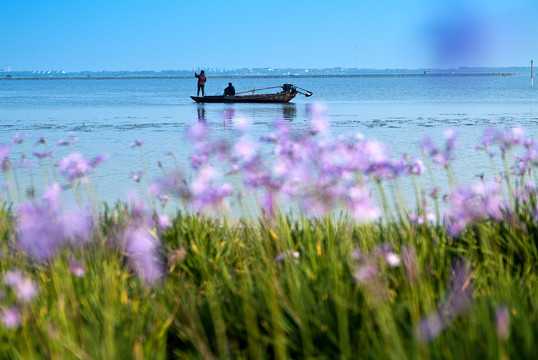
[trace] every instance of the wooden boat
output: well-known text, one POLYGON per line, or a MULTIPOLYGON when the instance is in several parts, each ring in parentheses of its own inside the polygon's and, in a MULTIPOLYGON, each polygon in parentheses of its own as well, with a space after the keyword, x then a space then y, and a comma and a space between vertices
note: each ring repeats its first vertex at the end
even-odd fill
POLYGON ((192 99, 198 103, 286 103, 290 101, 299 93, 304 95, 307 97, 311 96, 313 93, 309 91, 299 88, 291 84, 285 84, 282 86, 278 86, 266 88, 250 90, 238 93, 233 96, 228 96, 222 95, 197 97, 199 96, 191 96, 192 99), (275 88, 282 88, 282 91, 272 94, 256 94, 254 92, 269 89, 273 89, 275 88), (239 95, 242 94, 246 94, 248 93, 253 93, 249 95, 239 95))
POLYGON ((190 96, 193 100, 199 103, 286 103, 293 99, 297 94, 285 93, 280 92, 275 94, 265 94, 237 96, 226 96, 222 95, 212 96, 206 96, 202 97, 190 96))

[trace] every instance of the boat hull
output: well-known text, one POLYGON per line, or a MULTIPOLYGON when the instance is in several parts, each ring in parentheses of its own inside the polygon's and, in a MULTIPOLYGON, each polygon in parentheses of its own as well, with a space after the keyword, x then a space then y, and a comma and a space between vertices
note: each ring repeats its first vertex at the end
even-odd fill
POLYGON ((293 99, 296 95, 296 93, 281 92, 276 94, 242 95, 244 96, 207 96, 201 97, 191 96, 192 99, 198 103, 286 103, 293 99))

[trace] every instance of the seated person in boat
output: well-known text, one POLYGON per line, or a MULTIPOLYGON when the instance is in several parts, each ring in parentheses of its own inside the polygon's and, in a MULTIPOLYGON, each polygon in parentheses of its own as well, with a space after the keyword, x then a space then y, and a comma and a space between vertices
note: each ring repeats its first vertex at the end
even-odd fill
POLYGON ((224 94, 224 96, 234 96, 235 94, 235 88, 233 87, 231 81, 226 89, 225 87, 224 94))

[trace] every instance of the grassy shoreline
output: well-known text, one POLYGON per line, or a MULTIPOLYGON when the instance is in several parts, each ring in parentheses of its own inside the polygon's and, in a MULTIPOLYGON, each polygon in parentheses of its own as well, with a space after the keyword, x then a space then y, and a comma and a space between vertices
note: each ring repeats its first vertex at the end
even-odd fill
POLYGON ((430 225, 394 224, 358 224, 351 220, 327 218, 315 220, 305 218, 295 221, 280 215, 271 223, 232 225, 198 215, 178 214, 168 229, 153 233, 163 241, 155 258, 163 267, 163 276, 151 282, 132 259, 137 253, 127 251, 118 243, 119 233, 140 215, 126 207, 117 206, 105 213, 90 243, 65 246, 46 261, 32 261, 25 253, 15 250, 13 214, 5 210, 1 213, 2 265, 4 276, 15 269, 35 284, 37 294, 26 302, 17 285, 3 285, 1 304, 3 320, 8 309, 17 307, 20 318, 16 327, 0 329, 3 340, 0 351, 6 358, 330 358, 338 357, 374 358, 533 358, 536 354, 537 323, 537 223, 524 220, 524 211, 517 219, 479 222, 456 239, 447 235, 446 228, 430 225), (83 273, 75 271, 76 266, 83 267, 83 273))
MULTIPOLYGON (((538 164, 538 145, 523 136, 522 129, 486 130, 480 148, 491 159, 496 181, 481 180, 473 185, 458 185, 451 170, 456 140, 454 130, 445 131, 446 144, 440 147, 427 138, 420 144, 426 163, 405 154, 401 159, 387 156, 384 145, 365 140, 358 134, 333 140, 322 136, 328 126, 324 107, 314 107, 310 133, 294 134, 287 123, 277 123, 276 132, 259 141, 275 145, 273 164, 262 157, 263 146, 243 135, 235 145, 209 138, 205 124, 194 124, 188 135, 197 152, 190 157, 195 174, 191 182, 184 180, 172 153, 175 169, 162 168, 163 176, 149 179, 141 141, 135 140, 130 147, 140 149, 143 171, 130 173, 144 197, 124 203, 96 205, 87 179, 107 157, 102 155, 90 160, 75 151, 55 163, 45 138, 38 141, 45 151, 35 152, 44 183, 43 194, 36 194, 29 155, 12 162, 7 145, 0 145, 0 166, 4 183, 0 211, 0 356, 4 358, 40 359, 147 358, 418 358, 535 358, 538 323, 538 207, 535 169, 538 164), (256 197, 260 216, 251 218, 210 217, 210 212, 226 210, 226 202, 236 193, 232 185, 221 180, 213 161, 216 157, 228 176, 237 176, 256 197), (425 188, 422 176, 428 174, 433 185, 436 167, 446 174, 449 189, 425 188), (413 186, 416 203, 408 210, 399 184, 404 176, 413 186), (68 190, 78 205, 73 209, 65 209, 60 195, 68 190), (299 201, 300 216, 286 214, 286 199, 299 201), (496 167, 493 147, 500 149, 502 169, 496 167)), ((71 147, 77 139, 71 134, 56 145, 71 147)), ((25 137, 18 134, 11 140, 14 146, 24 145, 25 137)))

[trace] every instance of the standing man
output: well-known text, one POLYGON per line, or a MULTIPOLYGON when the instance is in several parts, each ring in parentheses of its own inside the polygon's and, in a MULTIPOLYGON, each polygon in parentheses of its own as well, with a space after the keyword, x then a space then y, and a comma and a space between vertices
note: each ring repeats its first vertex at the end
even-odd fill
POLYGON ((201 89, 202 91, 202 96, 205 96, 205 89, 204 91, 205 84, 207 79, 203 69, 200 73, 200 75, 197 74, 196 69, 195 71, 195 77, 198 78, 198 86, 197 91, 197 95, 198 97, 201 89))

